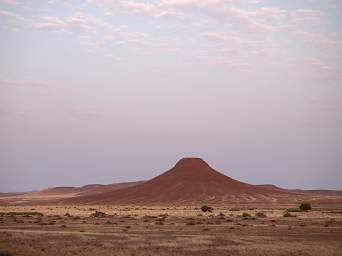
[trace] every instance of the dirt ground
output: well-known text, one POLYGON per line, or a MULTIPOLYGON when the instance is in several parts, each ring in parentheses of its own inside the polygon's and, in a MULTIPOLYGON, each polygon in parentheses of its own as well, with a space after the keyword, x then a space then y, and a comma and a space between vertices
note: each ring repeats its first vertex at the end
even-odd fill
POLYGON ((224 207, 214 207, 213 213, 204 213, 197 207, 126 207, 104 206, 17 206, 15 207, 0 207, 0 255, 119 255, 203 255, 342 255, 342 209, 326 208, 315 208, 308 212, 291 212, 292 217, 283 217, 285 209, 243 209, 224 207), (99 213, 92 216, 98 211, 106 214, 99 213))

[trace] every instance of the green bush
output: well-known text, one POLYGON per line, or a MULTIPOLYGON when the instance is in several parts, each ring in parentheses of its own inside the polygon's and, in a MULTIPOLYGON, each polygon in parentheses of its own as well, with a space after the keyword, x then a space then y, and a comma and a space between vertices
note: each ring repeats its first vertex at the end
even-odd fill
POLYGON ((299 209, 302 211, 308 211, 312 209, 311 206, 312 205, 308 202, 304 202, 300 204, 299 209))
POLYGON ((214 209, 212 207, 205 205, 201 207, 201 210, 204 212, 213 212, 214 209))

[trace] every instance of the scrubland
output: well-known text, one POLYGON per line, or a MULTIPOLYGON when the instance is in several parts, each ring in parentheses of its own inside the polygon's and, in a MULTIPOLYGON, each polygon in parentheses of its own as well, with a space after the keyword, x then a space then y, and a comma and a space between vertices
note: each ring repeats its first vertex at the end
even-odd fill
POLYGON ((342 209, 326 208, 314 208, 310 211, 302 212, 292 210, 288 216, 284 207, 275 208, 231 207, 214 207, 214 212, 201 212, 201 206, 195 207, 172 206, 168 207, 118 206, 85 206, 77 205, 67 206, 52 205, 48 206, 12 206, 0 207, 0 255, 142 255, 282 255, 342 255, 342 209))

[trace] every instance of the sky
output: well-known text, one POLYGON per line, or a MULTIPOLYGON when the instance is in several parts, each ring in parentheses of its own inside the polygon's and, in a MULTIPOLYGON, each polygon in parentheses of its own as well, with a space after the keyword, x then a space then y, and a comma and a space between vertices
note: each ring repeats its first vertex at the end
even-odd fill
POLYGON ((319 189, 342 189, 342 0, 328 0, 141 0, 60 0, 40 1, 0 0, 0 191, 27 191, 56 186, 78 186, 93 183, 108 183, 149 179, 171 168, 180 158, 190 156, 201 157, 214 168, 231 177, 253 184, 273 184, 288 188, 319 189))

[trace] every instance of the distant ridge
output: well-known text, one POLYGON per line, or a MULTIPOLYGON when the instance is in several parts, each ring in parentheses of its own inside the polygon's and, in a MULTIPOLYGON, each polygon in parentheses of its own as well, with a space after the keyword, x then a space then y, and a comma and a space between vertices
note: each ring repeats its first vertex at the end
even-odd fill
POLYGON ((138 181, 136 182, 129 182, 115 183, 107 185, 95 184, 91 184, 80 187, 54 187, 45 189, 38 191, 29 192, 23 193, 0 193, 0 205, 33 204, 55 204, 58 200, 85 195, 93 195, 109 191, 112 191, 128 187, 137 185, 142 183, 145 181, 138 181))
POLYGON ((115 183, 107 185, 97 184, 90 184, 80 187, 56 187, 48 188, 43 190, 37 191, 28 194, 26 194, 31 196, 58 195, 62 195, 73 194, 74 196, 78 195, 87 194, 94 194, 103 192, 116 190, 128 187, 137 185, 142 183, 145 181, 138 181, 136 182, 127 182, 115 183))

